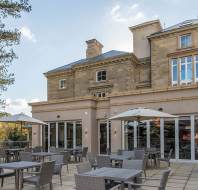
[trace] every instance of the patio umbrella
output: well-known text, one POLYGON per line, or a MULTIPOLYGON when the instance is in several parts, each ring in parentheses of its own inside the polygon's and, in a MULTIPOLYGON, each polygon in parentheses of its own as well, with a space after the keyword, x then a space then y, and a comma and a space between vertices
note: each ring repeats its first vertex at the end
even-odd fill
MULTIPOLYGON (((112 120, 116 120, 131 121, 129 120, 137 121, 138 123, 138 124, 143 120, 150 120, 160 118, 175 118, 178 116, 173 115, 163 112, 147 108, 140 108, 142 107, 138 108, 131 109, 127 111, 121 113, 110 118, 108 119, 112 120)), ((139 133, 138 134, 139 136, 139 133)))

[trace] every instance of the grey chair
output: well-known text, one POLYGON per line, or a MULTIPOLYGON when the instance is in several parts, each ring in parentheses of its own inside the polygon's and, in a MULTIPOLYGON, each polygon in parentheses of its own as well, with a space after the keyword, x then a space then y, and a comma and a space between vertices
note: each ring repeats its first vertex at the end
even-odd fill
POLYGON ((83 147, 82 152, 76 153, 75 158, 76 156, 76 161, 78 157, 79 161, 83 161, 83 158, 87 159, 88 147, 83 147))
POLYGON ((54 165, 53 175, 59 175, 60 179, 61 187, 62 185, 62 167, 64 164, 64 155, 60 154, 58 156, 58 154, 56 155, 52 155, 50 158, 51 161, 55 161, 55 167, 54 165))
POLYGON ((60 155, 61 154, 64 156, 63 165, 66 165, 67 167, 67 172, 69 172, 69 164, 71 156, 71 153, 69 152, 64 151, 60 151, 60 155))
POLYGON ((142 159, 143 160, 144 159, 145 151, 144 149, 137 149, 135 150, 134 151, 134 159, 141 160, 142 159))
POLYGON ((6 162, 7 160, 6 159, 7 157, 5 149, 3 147, 1 148, 0 149, 0 164, 2 162, 6 162))
POLYGON ((168 155, 168 157, 164 158, 157 158, 157 162, 159 167, 160 167, 160 162, 162 161, 167 163, 169 168, 170 166, 170 160, 172 155, 173 149, 170 149, 170 151, 168 155))
POLYGON ((0 175, 1 183, 1 187, 3 187, 4 182, 4 178, 11 177, 15 175, 15 172, 13 171, 6 171, 6 172, 2 169, 0 169, 0 175))
POLYGON ((58 151, 58 149, 56 147, 52 146, 53 147, 49 147, 49 152, 53 153, 57 153, 58 151))
POLYGON ((147 183, 139 184, 131 182, 127 182, 128 186, 128 188, 129 190, 138 188, 139 190, 144 189, 152 189, 150 188, 154 189, 155 188, 159 190, 165 190, 166 188, 167 183, 169 174, 170 174, 171 170, 170 168, 167 169, 162 171, 161 177, 160 179, 156 178, 150 178, 145 181, 147 183), (149 181, 153 182, 151 181, 155 180, 159 181, 159 185, 148 184, 149 181))
POLYGON ((132 158, 130 159, 134 159, 135 158, 135 154, 134 151, 130 151, 124 150, 122 151, 122 155, 129 156, 132 158))
POLYGON ((111 155, 111 149, 109 148, 106 149, 106 154, 109 155, 111 155))
POLYGON ((87 158, 92 168, 96 169, 97 165, 96 156, 94 153, 88 152, 87 154, 87 158))
POLYGON ((86 162, 79 164, 75 167, 77 168, 77 173, 80 174, 91 171, 92 169, 91 164, 89 162, 86 162))
POLYGON ((20 152, 19 155, 20 160, 23 161, 33 161, 32 153, 30 152, 20 152))
POLYGON ((50 185, 50 190, 53 190, 52 178, 55 164, 55 161, 51 161, 47 162, 43 162, 41 165, 40 172, 36 175, 28 177, 23 178, 23 183, 25 183, 29 184, 34 185, 38 188, 43 188, 47 185, 50 185))
POLYGON ((143 160, 123 160, 122 168, 125 169, 132 169, 139 170, 143 170, 143 160))
POLYGON ((33 154, 34 153, 38 152, 42 152, 43 150, 41 146, 37 146, 33 148, 32 149, 33 154))
MULTIPOLYGON (((77 174, 75 176, 76 190, 105 190, 107 189, 105 185, 105 181, 103 177, 89 176, 77 174)), ((121 186, 117 185, 114 187, 110 189, 112 190, 117 189, 121 186)))
POLYGON ((98 168, 107 167, 112 167, 112 165, 111 160, 109 155, 98 155, 96 156, 97 164, 98 168))

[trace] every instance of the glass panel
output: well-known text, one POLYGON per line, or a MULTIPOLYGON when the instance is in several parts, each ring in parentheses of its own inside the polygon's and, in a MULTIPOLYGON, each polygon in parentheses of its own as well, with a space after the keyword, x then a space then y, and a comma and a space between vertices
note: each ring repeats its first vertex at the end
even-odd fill
POLYGON ((188 117, 184 117, 179 119, 179 158, 182 159, 191 159, 191 131, 190 118, 188 117))
POLYGON ((151 121, 150 124, 150 144, 151 148, 158 148, 156 149, 160 150, 160 120, 158 119, 154 121, 151 121))
POLYGON ((165 157, 167 157, 170 150, 173 149, 172 156, 170 157, 175 158, 175 121, 173 121, 165 120, 164 123, 164 149, 165 157))
POLYGON ((188 64, 187 65, 187 80, 192 81, 192 63, 188 64))
POLYGON ((58 122, 58 146, 61 148, 65 147, 64 146, 64 122, 60 122, 59 124, 58 122))
POLYGON ((105 123, 100 123, 100 154, 106 154, 107 148, 107 124, 105 123))
POLYGON ((111 122, 109 120, 109 148, 111 152, 111 122))
POLYGON ((67 148, 73 148, 73 122, 67 122, 67 148))
POLYGON ((190 35, 185 35, 180 37, 180 40, 181 48, 183 48, 191 46, 191 35, 189 34, 190 35))
POLYGON ((44 148, 47 152, 48 148, 48 126, 44 126, 44 136, 45 134, 44 141, 44 148))
POLYGON ((198 160, 198 116, 196 116, 195 119, 195 159, 198 160))
POLYGON ((185 76, 185 64, 182 64, 181 67, 181 80, 184 81, 186 77, 185 76))
POLYGON ((124 127, 124 133, 125 145, 125 149, 129 150, 133 150, 134 148, 134 127, 133 122, 127 122, 125 126, 124 127))
POLYGON ((195 65, 196 63, 195 67, 196 65, 195 70, 196 68, 195 74, 196 76, 194 77, 198 78, 198 55, 196 55, 195 58, 195 65))
POLYGON ((56 123, 50 123, 50 147, 53 147, 51 146, 56 147, 56 123))
POLYGON ((77 122, 76 125, 76 146, 81 147, 82 147, 82 123, 81 122, 77 122))
POLYGON ((146 123, 140 123, 137 127, 137 147, 140 148, 146 148, 147 146, 147 134, 146 136, 147 132, 147 128, 146 123))

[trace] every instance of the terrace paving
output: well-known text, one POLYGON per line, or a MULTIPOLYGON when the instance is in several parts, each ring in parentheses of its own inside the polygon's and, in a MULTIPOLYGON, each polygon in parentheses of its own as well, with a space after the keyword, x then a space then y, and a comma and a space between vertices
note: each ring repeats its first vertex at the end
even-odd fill
MULTIPOLYGON (((171 165, 172 171, 168 181, 167 188, 165 189, 170 190, 197 190, 198 188, 198 164, 186 163, 172 163, 171 165)), ((69 171, 68 173, 66 167, 63 168, 63 172, 62 176, 63 180, 63 184, 62 186, 60 185, 59 176, 54 176, 53 179, 53 189, 56 190, 74 190, 75 188, 74 175, 76 172, 76 164, 70 164, 69 167, 69 171)), ((14 177, 10 177, 5 179, 5 183, 3 188, 0 187, 0 189, 5 190, 13 190, 15 189, 14 184, 14 177)), ((148 177, 152 177, 159 178, 160 176, 160 169, 164 169, 164 166, 160 166, 162 167, 159 169, 151 169, 147 170, 147 173, 148 177)), ((34 186, 24 185, 24 190, 32 190, 36 188, 34 186)), ((152 181, 152 184, 154 184, 158 185, 158 181, 152 181)), ((152 190, 157 188, 148 188, 148 190, 152 190)), ((151 184, 150 182, 146 182, 147 184, 151 184)), ((48 186, 44 189, 48 190, 48 186)))

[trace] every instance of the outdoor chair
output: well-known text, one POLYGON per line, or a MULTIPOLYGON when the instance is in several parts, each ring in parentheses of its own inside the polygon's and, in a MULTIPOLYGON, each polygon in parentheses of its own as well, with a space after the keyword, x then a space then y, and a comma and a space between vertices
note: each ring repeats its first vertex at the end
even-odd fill
POLYGON ((134 159, 141 160, 143 160, 144 159, 145 151, 144 149, 138 149, 134 150, 134 159))
POLYGON ((33 161, 32 153, 30 152, 20 152, 19 155, 20 161, 33 161))
POLYGON ((54 147, 49 147, 49 152, 53 153, 57 153, 57 151, 58 151, 56 147, 52 146, 54 147))
POLYGON ((170 160, 172 155, 173 149, 170 149, 170 151, 168 155, 168 157, 164 158, 157 158, 157 162, 159 167, 160 167, 160 162, 162 161, 167 163, 169 168, 170 166, 170 160))
POLYGON ((47 185, 50 185, 50 190, 53 190, 52 178, 55 164, 55 161, 50 161, 48 162, 43 162, 41 165, 40 172, 33 176, 23 178, 23 183, 25 183, 29 184, 34 185, 38 188, 43 188, 47 185))
POLYGON ((106 151, 107 155, 111 155, 111 151, 110 148, 107 148, 106 151))
POLYGON ((63 161, 63 165, 67 166, 67 172, 69 172, 69 164, 71 156, 70 152, 68 152, 60 151, 60 155, 61 153, 64 157, 63 161))
POLYGON ((43 150, 41 146, 37 146, 33 148, 32 147, 32 151, 33 153, 42 152, 43 150))
POLYGON ((76 155, 75 153, 76 161, 78 157, 79 161, 83 161, 83 159, 84 157, 86 161, 87 157, 88 147, 83 147, 82 152, 77 152, 76 155))
POLYGON ((122 155, 129 156, 132 158, 130 159, 134 159, 135 155, 135 153, 136 152, 132 151, 123 150, 122 153, 122 155))
POLYGON ((15 175, 15 172, 13 171, 6 171, 6 172, 2 169, 0 169, 0 175, 1 183, 1 187, 3 187, 4 183, 4 178, 11 177, 15 175))
POLYGON ((160 179, 156 178, 146 178, 148 179, 144 182, 146 183, 140 184, 131 182, 127 182, 128 186, 128 188, 129 190, 134 189, 136 189, 137 187, 138 190, 145 189, 143 190, 148 189, 155 189, 155 188, 159 190, 165 190, 168 179, 169 173, 170 175, 171 169, 169 168, 167 169, 162 171, 162 174, 160 179), (153 180, 159 181, 159 185, 153 185, 153 181, 152 183, 153 180), (151 183, 149 184, 148 182, 150 181, 151 183))
POLYGON ((90 152, 88 154, 87 152, 87 157, 90 164, 92 168, 96 169, 97 166, 96 155, 90 152))
POLYGON ((112 167, 111 160, 109 155, 97 155, 96 157, 98 168, 107 167, 112 167))
POLYGON ((106 189, 110 190, 114 190, 119 188, 120 186, 121 185, 117 185, 111 188, 109 188, 105 185, 105 181, 103 177, 89 176, 77 174, 75 176, 76 190, 108 190, 106 189))
POLYGON ((53 175, 59 175, 60 179, 61 187, 62 185, 62 167, 64 164, 64 155, 60 155, 62 154, 58 155, 52 155, 50 158, 51 161, 55 161, 55 167, 54 165, 53 175))
POLYGON ((6 162, 7 160, 6 159, 7 157, 6 152, 4 148, 0 148, 0 164, 2 162, 6 162))
POLYGON ((75 167, 77 168, 77 173, 80 174, 91 171, 92 169, 92 168, 89 162, 86 162, 79 164, 75 167))
POLYGON ((125 169, 132 169, 139 170, 143 170, 143 160, 123 160, 122 168, 125 169))

